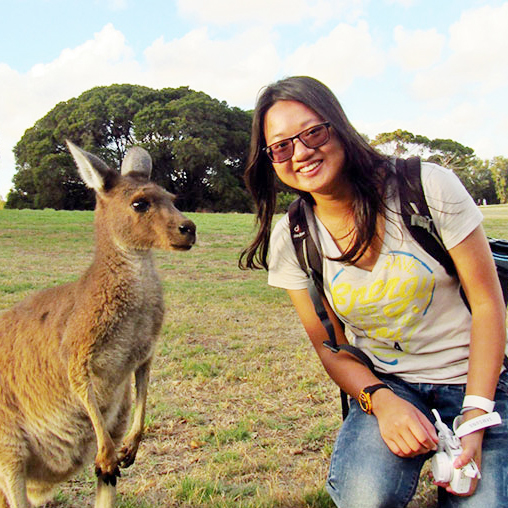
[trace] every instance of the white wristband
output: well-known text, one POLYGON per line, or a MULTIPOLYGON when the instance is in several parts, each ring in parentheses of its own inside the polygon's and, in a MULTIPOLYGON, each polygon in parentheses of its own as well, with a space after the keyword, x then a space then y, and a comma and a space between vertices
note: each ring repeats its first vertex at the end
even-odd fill
POLYGON ((470 409, 482 409, 488 413, 492 413, 494 409, 495 402, 488 399, 484 397, 473 395, 467 395, 464 397, 461 414, 470 409))
POLYGON ((456 436, 460 438, 479 430, 498 425, 502 423, 501 418, 498 412, 491 412, 477 417, 462 423, 463 417, 459 416, 453 421, 453 429, 456 436))

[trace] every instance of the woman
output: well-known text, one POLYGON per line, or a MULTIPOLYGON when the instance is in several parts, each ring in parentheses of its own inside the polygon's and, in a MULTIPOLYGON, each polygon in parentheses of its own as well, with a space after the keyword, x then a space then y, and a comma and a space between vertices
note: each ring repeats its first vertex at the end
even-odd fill
POLYGON ((494 402, 504 424, 470 433, 461 439, 463 451, 454 466, 460 468, 474 459, 482 472, 482 480, 473 480, 470 491, 458 497, 448 483, 439 489, 440 506, 495 507, 508 506, 508 460, 508 378, 505 371, 500 377, 506 341, 505 308, 490 249, 481 225, 482 215, 453 173, 433 164, 422 163, 422 183, 439 233, 454 262, 472 311, 467 309, 459 295, 459 284, 411 238, 400 217, 391 160, 373 150, 350 124, 335 96, 325 85, 309 77, 291 77, 268 86, 260 95, 254 112, 250 155, 244 178, 258 208, 259 234, 241 256, 241 268, 266 268, 269 272, 269 284, 286 289, 313 345, 331 379, 351 396, 350 412, 342 427, 332 456, 327 488, 337 507, 405 507, 416 490, 421 467, 437 448, 438 439, 431 410, 435 407, 448 427, 462 410, 465 422, 491 411, 494 402), (276 177, 312 202, 324 256, 325 304, 340 343, 348 342, 337 317, 347 324, 348 337, 375 363, 375 373, 346 352, 334 353, 322 345, 328 337, 315 312, 307 288, 308 279, 299 266, 290 236, 286 214, 270 233, 276 195, 276 177), (361 394, 370 399, 368 414, 356 402, 361 394))

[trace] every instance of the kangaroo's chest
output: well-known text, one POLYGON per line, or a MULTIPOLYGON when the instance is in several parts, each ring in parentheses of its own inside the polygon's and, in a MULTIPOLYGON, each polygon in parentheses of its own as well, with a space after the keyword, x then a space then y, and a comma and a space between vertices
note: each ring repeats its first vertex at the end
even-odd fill
POLYGON ((140 283, 130 282, 128 289, 122 290, 129 293, 123 303, 121 298, 116 298, 116 308, 111 310, 106 307, 101 311, 102 333, 97 337, 92 362, 93 371, 99 377, 105 379, 112 376, 120 379, 122 372, 125 376, 152 357, 163 319, 164 313, 163 291, 159 280, 156 276, 149 279, 145 276, 140 283))

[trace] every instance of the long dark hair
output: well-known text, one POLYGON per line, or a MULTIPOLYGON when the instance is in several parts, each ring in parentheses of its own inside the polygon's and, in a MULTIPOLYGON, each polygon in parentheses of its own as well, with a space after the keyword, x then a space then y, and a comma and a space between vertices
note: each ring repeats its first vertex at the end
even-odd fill
MULTIPOLYGON (((246 185, 252 195, 257 208, 257 223, 259 227, 257 234, 252 243, 241 253, 239 267, 253 269, 268 268, 267 259, 272 220, 276 204, 276 177, 271 163, 263 149, 266 145, 263 126, 266 113, 277 101, 288 100, 300 102, 314 111, 330 124, 341 143, 345 153, 345 162, 344 175, 351 183, 354 195, 353 212, 355 227, 355 240, 337 261, 353 263, 363 255, 376 233, 376 225, 378 214, 384 214, 383 193, 388 158, 374 150, 349 122, 338 100, 328 87, 314 78, 302 76, 284 78, 264 88, 257 101, 252 120, 250 151, 244 176, 246 185)), ((307 194, 306 199, 313 199, 307 194)))

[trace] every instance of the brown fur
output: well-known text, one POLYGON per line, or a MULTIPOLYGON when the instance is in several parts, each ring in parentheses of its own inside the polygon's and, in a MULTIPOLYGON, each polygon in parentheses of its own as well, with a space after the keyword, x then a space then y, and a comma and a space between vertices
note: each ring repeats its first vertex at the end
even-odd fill
POLYGON ((149 249, 189 249, 195 241, 195 226, 174 207, 171 195, 147 179, 152 165, 148 153, 138 148, 129 152, 122 166, 123 176, 109 168, 99 159, 68 143, 84 181, 98 192, 95 216, 96 250, 93 262, 78 281, 36 293, 0 315, 0 508, 29 508, 29 502, 37 505, 47 500, 54 486, 70 477, 94 457, 98 479, 96 508, 112 508, 114 504, 116 478, 119 466, 126 467, 134 461, 142 433, 150 365, 164 313, 162 289, 149 249), (130 385, 133 372, 136 380, 136 407, 131 430, 122 442, 130 410, 130 385), (141 203, 141 210, 136 211, 134 203, 141 203))

